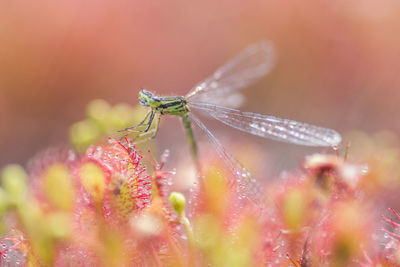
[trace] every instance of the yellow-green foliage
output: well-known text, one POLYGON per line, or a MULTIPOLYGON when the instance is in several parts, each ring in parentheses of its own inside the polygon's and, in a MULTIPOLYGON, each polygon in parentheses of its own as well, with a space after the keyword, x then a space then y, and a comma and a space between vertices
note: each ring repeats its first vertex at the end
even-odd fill
POLYGON ((71 126, 69 136, 71 144, 80 151, 83 151, 91 145, 96 143, 105 138, 110 136, 119 139, 127 133, 119 133, 116 131, 138 124, 145 117, 146 109, 140 106, 133 107, 127 104, 118 104, 112 107, 107 101, 100 99, 91 101, 87 106, 86 113, 86 119, 77 122, 71 126))
POLYGON ((1 180, 3 189, 6 191, 9 203, 13 205, 19 205, 25 200, 27 191, 27 174, 21 166, 17 165, 8 165, 2 169, 1 174, 1 180))
MULTIPOLYGON (((37 200, 28 194, 28 184, 27 175, 21 166, 17 165, 9 165, 2 169, 1 176, 2 188, 1 199, 2 212, 6 209, 15 211, 21 223, 22 229, 25 233, 33 250, 27 254, 27 261, 33 263, 38 258, 42 264, 48 265, 53 261, 56 244, 59 240, 68 238, 71 228, 71 213, 56 209, 51 211, 44 209, 39 204, 37 200)), ((49 196, 57 207, 63 209, 71 209, 71 201, 70 196, 73 192, 67 187, 60 190, 68 190, 67 194, 56 197, 52 192, 49 196)), ((67 170, 59 166, 61 168, 56 167, 47 174, 47 179, 55 179, 60 182, 59 186, 69 184, 63 179, 70 179, 67 170)), ((50 182, 44 187, 50 191, 57 192, 53 186, 52 182, 50 182)), ((2 225, 2 228, 8 228, 8 225, 2 225)))
POLYGON ((294 230, 297 231, 302 225, 306 214, 307 202, 305 193, 296 188, 288 191, 285 196, 283 207, 283 211, 284 219, 286 223, 290 230, 294 230))
POLYGON ((87 162, 82 165, 79 169, 79 177, 81 182, 83 186, 93 199, 97 203, 101 202, 103 198, 106 185, 106 178, 103 170, 96 164, 92 162, 87 162))
MULTIPOLYGON (((247 266, 348 266, 357 263, 366 266, 399 266, 400 246, 399 242, 400 214, 385 220, 390 225, 392 240, 383 247, 376 237, 376 229, 382 229, 381 209, 383 201, 376 205, 376 199, 384 198, 386 190, 399 191, 400 151, 398 140, 392 134, 382 133, 371 136, 356 131, 350 135, 355 141, 346 160, 333 153, 315 154, 305 158, 303 168, 284 179, 259 179, 270 183, 264 188, 259 188, 261 206, 242 196, 235 184, 237 177, 216 159, 205 165, 200 156, 201 174, 194 191, 175 192, 166 177, 167 171, 161 170, 164 162, 153 169, 144 167, 143 156, 128 138, 126 143, 113 139, 102 143, 103 138, 116 135, 117 130, 136 124, 144 118, 146 109, 122 104, 112 106, 103 100, 94 100, 87 106, 87 118, 77 123, 70 128, 71 142, 80 154, 70 160, 57 155, 53 158, 44 157, 39 169, 28 173, 20 165, 9 165, 1 170, 0 207, 0 231, 13 239, 11 251, 19 251, 27 266, 247 266)), ((247 161, 256 162, 259 152, 244 153, 247 161)), ((177 168, 183 163, 177 161, 168 163, 177 168)))
POLYGON ((48 167, 43 175, 44 185, 44 190, 48 198, 58 209, 65 210, 72 210, 74 205, 75 197, 75 190, 73 184, 72 176, 68 167, 60 163, 56 163, 48 167))

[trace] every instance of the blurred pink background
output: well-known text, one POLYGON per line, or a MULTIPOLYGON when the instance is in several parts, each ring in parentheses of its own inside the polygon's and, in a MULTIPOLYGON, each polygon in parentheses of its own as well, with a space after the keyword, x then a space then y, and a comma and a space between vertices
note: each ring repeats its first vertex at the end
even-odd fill
MULTIPOLYGON (((389 0, 377 1, 326 1, 316 0, 304 2, 295 0, 284 3, 272 0, 228 1, 187 1, 179 0, 163 1, 105 0, 73 1, 60 0, 10 1, 2 0, 0 7, 0 166, 15 162, 23 164, 37 152, 45 147, 68 143, 68 126, 84 117, 85 107, 91 99, 102 98, 112 103, 126 102, 133 105, 137 103, 137 94, 140 87, 155 91, 160 94, 183 95, 194 85, 250 44, 264 39, 273 41, 277 54, 277 64, 271 73, 258 83, 243 91, 248 100, 242 109, 311 123, 336 129, 342 133, 355 129, 371 132, 386 129, 399 133, 398 105, 400 101, 400 1, 389 0)), ((295 163, 302 155, 321 150, 299 147, 249 136, 207 120, 207 124, 227 146, 238 138, 244 139, 275 156, 282 169, 289 163, 278 158, 292 158, 295 163)), ((174 148, 182 142, 185 133, 174 130, 181 123, 173 117, 163 121, 157 140, 162 148, 174 148)))

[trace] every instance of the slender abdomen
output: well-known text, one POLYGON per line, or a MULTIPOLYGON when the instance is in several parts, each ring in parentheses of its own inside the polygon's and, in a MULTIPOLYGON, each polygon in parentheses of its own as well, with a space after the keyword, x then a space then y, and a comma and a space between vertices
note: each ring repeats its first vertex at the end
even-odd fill
POLYGON ((188 140, 190 144, 193 156, 196 161, 198 152, 197 149, 197 144, 196 144, 193 132, 191 120, 187 111, 183 116, 182 114, 182 119, 185 129, 188 140))

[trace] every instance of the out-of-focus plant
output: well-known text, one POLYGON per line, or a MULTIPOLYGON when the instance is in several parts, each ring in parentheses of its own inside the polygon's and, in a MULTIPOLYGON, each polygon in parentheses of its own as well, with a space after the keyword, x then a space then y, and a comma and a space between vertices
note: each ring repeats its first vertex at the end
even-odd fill
MULTIPOLYGON (((219 161, 202 160, 202 178, 193 192, 176 192, 170 180, 174 173, 163 170, 167 152, 162 155, 160 163, 147 154, 140 153, 128 137, 122 142, 112 139, 101 143, 101 136, 134 123, 142 114, 127 106, 111 108, 107 103, 99 100, 89 104, 87 119, 71 127, 71 137, 78 152, 68 149, 48 149, 34 157, 26 169, 18 165, 7 165, 1 172, 0 204, 1 230, 0 247, 2 265, 19 266, 315 266, 395 266, 400 264, 400 251, 399 240, 400 218, 393 208, 393 217, 381 217, 381 203, 376 203, 376 197, 383 195, 386 189, 396 184, 397 172, 391 176, 384 168, 394 171, 400 166, 399 148, 393 145, 394 139, 384 146, 378 138, 364 136, 362 146, 354 145, 347 160, 333 154, 315 154, 305 158, 302 168, 287 175, 286 179, 273 182, 258 190, 264 195, 262 208, 238 197, 230 181, 235 176, 219 161), (118 112, 127 112, 119 118, 118 112)), ((172 162, 177 167, 181 164, 172 162)))
POLYGON ((371 135, 358 131, 353 131, 348 134, 348 140, 352 140, 349 159, 357 162, 364 163, 368 171, 365 176, 361 181, 360 187, 366 192, 377 193, 387 189, 394 190, 400 190, 400 145, 399 140, 394 133, 387 131, 382 131, 371 135))
POLYGON ((126 129, 124 128, 137 124, 144 118, 146 110, 139 106, 135 106, 133 107, 128 104, 119 104, 112 106, 107 101, 100 99, 91 101, 87 106, 86 111, 86 118, 72 125, 70 129, 70 142, 75 148, 82 152, 86 150, 91 145, 109 136, 122 137, 123 134, 116 134, 118 130, 126 129))

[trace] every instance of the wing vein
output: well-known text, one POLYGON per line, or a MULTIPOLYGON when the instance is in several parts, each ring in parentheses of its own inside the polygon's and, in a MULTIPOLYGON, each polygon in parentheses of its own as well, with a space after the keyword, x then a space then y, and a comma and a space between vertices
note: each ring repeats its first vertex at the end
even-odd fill
POLYGON ((268 73, 273 67, 275 60, 275 55, 273 47, 271 43, 266 41, 261 41, 261 42, 251 45, 237 56, 215 71, 214 74, 197 84, 186 96, 187 99, 196 99, 196 101, 204 102, 219 103, 222 99, 225 103, 227 96, 255 82, 268 73))
POLYGON ((295 144, 311 146, 335 146, 341 142, 341 135, 334 130, 296 121, 274 117, 272 116, 249 112, 245 112, 208 103, 190 102, 189 103, 190 108, 196 109, 205 112, 225 124, 232 127, 245 132, 262 137, 295 144))
POLYGON ((262 195, 261 186, 251 175, 230 153, 225 150, 223 146, 218 140, 207 128, 192 112, 191 114, 191 118, 195 123, 198 127, 204 131, 208 137, 210 141, 214 146, 218 154, 233 174, 235 179, 228 180, 228 183, 235 188, 241 197, 249 200, 262 210, 264 204, 262 195))

